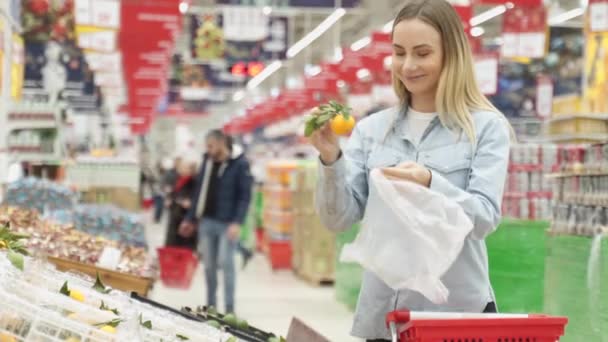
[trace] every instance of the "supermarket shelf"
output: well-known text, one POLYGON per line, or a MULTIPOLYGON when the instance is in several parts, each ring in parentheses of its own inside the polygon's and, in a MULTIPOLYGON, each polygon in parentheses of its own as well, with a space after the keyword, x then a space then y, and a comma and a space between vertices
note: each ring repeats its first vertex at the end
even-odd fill
POLYGON ((608 134, 600 133, 579 133, 575 134, 565 134, 551 135, 547 137, 548 141, 556 142, 560 142, 573 140, 590 141, 608 141, 608 134))
POLYGON ((12 152, 19 161, 36 162, 41 163, 45 163, 62 164, 61 158, 57 155, 53 153, 38 153, 16 152, 12 152))
POLYGON ((536 198, 541 198, 550 199, 553 197, 553 193, 550 191, 531 191, 527 192, 506 192, 503 196, 504 198, 513 199, 518 199, 529 198, 527 199, 536 198))
POLYGON ((585 206, 604 207, 608 207, 608 198, 602 199, 585 198, 587 199, 576 198, 578 199, 567 199, 557 200, 553 203, 556 205, 576 205, 585 206))
POLYGON ((608 176, 608 170, 606 171, 591 171, 569 172, 563 172, 553 173, 545 175, 545 177, 554 178, 566 178, 570 177, 591 176, 608 176))
POLYGON ((547 120, 548 123, 553 123, 572 120, 577 119, 589 119, 604 120, 608 120, 608 114, 576 114, 572 115, 561 115, 553 117, 547 120))
POLYGON ((48 129, 54 129, 58 128, 57 123, 53 120, 28 121, 26 120, 17 120, 13 121, 9 121, 8 126, 9 131, 20 130, 48 129))

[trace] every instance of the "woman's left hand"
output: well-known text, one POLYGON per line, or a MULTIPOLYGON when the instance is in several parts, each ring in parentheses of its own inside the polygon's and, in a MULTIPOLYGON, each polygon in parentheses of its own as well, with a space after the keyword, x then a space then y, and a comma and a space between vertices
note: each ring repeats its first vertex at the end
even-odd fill
POLYGON ((408 161, 398 165, 394 167, 388 167, 382 169, 383 174, 389 178, 397 180, 405 180, 417 183, 425 187, 430 187, 432 175, 430 170, 412 161, 408 161))

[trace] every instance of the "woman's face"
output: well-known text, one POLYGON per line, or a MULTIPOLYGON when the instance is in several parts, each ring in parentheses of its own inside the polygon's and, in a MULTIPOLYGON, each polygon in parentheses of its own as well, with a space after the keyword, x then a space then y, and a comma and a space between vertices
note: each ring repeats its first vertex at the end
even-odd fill
POLYGON ((409 19, 400 22, 395 26, 393 34, 393 49, 392 64, 393 72, 400 80, 412 95, 426 95, 435 94, 443 67, 443 53, 440 33, 428 24, 418 19, 409 19))

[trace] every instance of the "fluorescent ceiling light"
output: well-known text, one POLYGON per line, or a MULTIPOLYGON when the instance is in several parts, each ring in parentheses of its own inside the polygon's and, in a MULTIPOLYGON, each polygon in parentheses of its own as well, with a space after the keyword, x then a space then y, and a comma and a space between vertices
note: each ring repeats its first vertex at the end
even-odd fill
POLYGON ((360 50, 371 43, 371 38, 369 37, 364 37, 355 42, 351 45, 351 50, 355 51, 359 51, 360 50))
POLYGON ((287 57, 292 58, 302 51, 305 48, 318 38, 331 27, 347 13, 343 8, 337 8, 322 22, 315 28, 300 40, 290 47, 287 52, 287 57))
POLYGON ((390 21, 384 25, 382 30, 384 33, 388 33, 392 31, 394 20, 392 20, 390 21))
POLYGON ((484 34, 485 32, 485 31, 482 27, 478 26, 476 26, 471 29, 471 35, 474 37, 478 37, 484 34))
POLYGON ((334 60, 335 62, 339 62, 342 61, 343 57, 342 47, 336 47, 334 50, 334 60))
POLYGON ((496 17, 501 15, 506 12, 507 8, 508 7, 504 5, 500 5, 481 13, 478 15, 470 19, 470 25, 473 26, 477 26, 483 23, 496 17))
POLYGON ((186 14, 188 12, 189 8, 189 4, 186 2, 181 2, 179 5, 179 10, 181 14, 186 14))
POLYGON ((282 62, 278 60, 275 60, 264 68, 260 73, 250 80, 247 84, 247 89, 253 89, 255 88, 262 82, 271 75, 282 67, 282 62))
POLYGON ((360 79, 364 79, 372 75, 368 69, 359 69, 356 73, 357 78, 360 79))
POLYGON ((306 65, 304 71, 306 76, 312 77, 318 75, 322 70, 322 68, 320 66, 316 65, 306 65))
POLYGON ((242 90, 241 90, 234 92, 232 99, 233 97, 233 101, 236 102, 240 101, 244 98, 245 94, 246 93, 242 90))
POLYGON ((560 14, 553 17, 548 20, 549 25, 557 25, 568 21, 575 18, 583 15, 584 13, 584 9, 582 8, 577 8, 560 14))

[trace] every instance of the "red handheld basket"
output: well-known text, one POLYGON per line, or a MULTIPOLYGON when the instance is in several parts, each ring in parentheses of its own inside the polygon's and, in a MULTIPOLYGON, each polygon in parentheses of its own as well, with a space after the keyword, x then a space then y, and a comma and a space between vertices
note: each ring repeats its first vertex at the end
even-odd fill
POLYGON ((198 265, 198 258, 191 250, 182 248, 170 247, 164 247, 162 248, 158 248, 158 252, 160 268, 160 278, 165 286, 174 288, 187 289, 190 287, 194 274, 198 265))
POLYGON ((387 326, 393 328, 399 342, 449 342, 453 341, 470 342, 507 342, 518 341, 541 342, 557 342, 564 333, 565 327, 568 321, 567 317, 556 317, 540 315, 529 315, 525 317, 511 318, 507 315, 503 318, 498 315, 494 318, 482 318, 416 319, 414 313, 399 311, 388 313, 386 318, 387 326))

